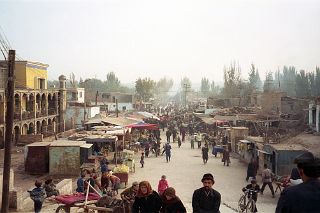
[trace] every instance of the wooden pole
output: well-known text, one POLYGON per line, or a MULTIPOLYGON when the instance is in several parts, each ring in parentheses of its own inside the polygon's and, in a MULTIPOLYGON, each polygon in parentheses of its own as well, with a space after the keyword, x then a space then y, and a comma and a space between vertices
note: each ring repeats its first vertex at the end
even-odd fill
POLYGON ((14 108, 14 77, 15 55, 15 50, 9 50, 8 65, 8 79, 7 92, 6 96, 7 98, 6 121, 5 141, 4 145, 5 145, 4 157, 3 180, 2 203, 1 212, 9 212, 9 194, 10 178, 11 156, 12 136, 13 130, 14 108))
POLYGON ((114 100, 116 101, 116 117, 118 117, 118 99, 114 100))

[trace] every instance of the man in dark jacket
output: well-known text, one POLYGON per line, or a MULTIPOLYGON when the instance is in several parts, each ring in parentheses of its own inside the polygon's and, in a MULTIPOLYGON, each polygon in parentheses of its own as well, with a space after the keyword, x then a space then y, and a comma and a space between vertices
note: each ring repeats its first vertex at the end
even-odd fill
POLYGON ((221 197, 220 193, 212 188, 215 182, 212 174, 208 173, 204 175, 202 179, 203 187, 198 189, 194 191, 192 200, 193 212, 196 213, 220 213, 219 209, 221 201, 221 197))
POLYGON ((300 175, 303 181, 301 184, 293 186, 286 188, 282 192, 277 204, 276 213, 310 213, 319 212, 320 208, 320 179, 319 181, 320 173, 320 159, 316 157, 310 152, 306 152, 295 159, 300 175))

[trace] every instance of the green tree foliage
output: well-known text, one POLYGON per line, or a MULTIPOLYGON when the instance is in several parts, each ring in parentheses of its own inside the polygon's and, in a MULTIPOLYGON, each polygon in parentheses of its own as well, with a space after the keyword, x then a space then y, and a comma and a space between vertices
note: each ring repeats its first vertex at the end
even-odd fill
POLYGON ((145 79, 139 78, 135 83, 135 87, 137 95, 139 100, 146 101, 150 101, 150 98, 152 98, 154 94, 154 91, 156 84, 157 83, 149 78, 143 78, 145 79))
POLYGON ((106 92, 106 88, 104 82, 103 82, 99 79, 91 78, 93 79, 87 78, 89 79, 85 79, 82 83, 79 83, 79 87, 81 87, 85 88, 85 91, 88 92, 97 92, 95 91, 102 92, 106 92))
POLYGON ((290 67, 284 66, 282 71, 281 73, 279 69, 275 74, 275 86, 278 90, 286 92, 287 95, 293 97, 297 96, 296 95, 296 77, 297 73, 295 67, 293 66, 288 66, 290 67))
POLYGON ((302 98, 306 97, 310 97, 310 89, 308 77, 305 72, 306 71, 302 70, 296 75, 296 93, 297 97, 302 98))
POLYGON ((107 78, 105 82, 104 82, 106 86, 106 91, 111 92, 118 92, 120 89, 120 85, 121 87, 119 79, 117 78, 114 72, 110 72, 107 74, 107 78))
POLYGON ((315 78, 315 83, 314 88, 315 86, 314 90, 315 92, 315 96, 320 96, 320 68, 318 67, 316 67, 315 78))
POLYGON ((69 86, 72 88, 77 88, 78 87, 78 83, 76 79, 75 74, 72 72, 70 75, 69 82, 69 86))
POLYGON ((59 88, 59 84, 60 85, 58 80, 52 80, 51 82, 49 79, 47 83, 49 89, 50 88, 59 88))
POLYGON ((221 89, 217 84, 216 86, 214 81, 212 81, 210 85, 210 95, 213 97, 218 96, 220 93, 221 89))
POLYGON ((155 94, 157 98, 160 102, 166 102, 168 98, 168 94, 173 85, 173 80, 165 77, 163 78, 162 78, 156 83, 155 90, 156 93, 155 94))
POLYGON ((205 77, 203 77, 201 81, 201 89, 200 87, 201 92, 204 97, 208 97, 210 90, 210 86, 209 79, 205 77))
POLYGON ((317 96, 317 89, 316 80, 316 76, 314 72, 310 72, 312 73, 307 73, 308 80, 310 85, 310 95, 314 97, 315 96, 317 96))
POLYGON ((262 84, 259 73, 254 64, 251 64, 251 67, 249 72, 249 76, 248 91, 249 92, 251 93, 252 92, 255 90, 261 90, 262 86, 262 84))
POLYGON ((96 93, 97 90, 99 92, 97 93, 110 92, 116 92, 129 93, 133 93, 134 91, 134 89, 129 88, 121 84, 119 80, 116 76, 114 72, 111 72, 107 74, 107 79, 104 81, 94 78, 88 78, 84 80, 81 77, 78 86, 81 87, 85 88, 85 91, 88 92, 92 92, 96 93))
POLYGON ((183 77, 185 78, 181 79, 180 85, 181 85, 182 90, 185 90, 186 86, 187 87, 191 88, 192 85, 190 79, 187 77, 183 77))
POLYGON ((264 81, 264 86, 263 88, 264 92, 270 92, 275 90, 273 75, 273 73, 272 72, 268 72, 266 76, 265 83, 264 81))
POLYGON ((229 67, 227 69, 225 66, 224 71, 224 85, 223 92, 224 96, 229 98, 232 97, 238 97, 240 93, 239 88, 239 86, 241 71, 240 67, 235 65, 235 63, 231 63, 229 67))
POLYGON ((260 90, 258 91, 262 90, 263 86, 260 76, 259 72, 260 71, 256 70, 256 84, 257 90, 260 90))

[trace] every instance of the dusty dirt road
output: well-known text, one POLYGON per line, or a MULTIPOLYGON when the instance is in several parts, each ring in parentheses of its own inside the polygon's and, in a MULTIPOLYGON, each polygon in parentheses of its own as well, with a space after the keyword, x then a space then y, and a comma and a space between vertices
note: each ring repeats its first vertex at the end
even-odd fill
MULTIPOLYGON (((181 148, 178 148, 177 143, 171 143, 172 149, 172 155, 171 162, 167 163, 164 156, 156 157, 152 156, 145 159, 145 167, 141 169, 138 158, 135 165, 137 166, 136 173, 130 176, 130 182, 137 181, 148 180, 151 184, 154 190, 157 190, 157 185, 161 175, 166 175, 170 186, 174 187, 178 195, 186 206, 188 212, 192 212, 192 203, 191 205, 193 191, 202 186, 201 179, 204 173, 213 173, 216 182, 213 187, 221 193, 222 199, 220 210, 222 213, 227 212, 235 212, 232 208, 236 209, 238 201, 242 193, 241 190, 247 183, 245 180, 246 174, 246 166, 237 159, 231 159, 231 165, 228 167, 224 166, 220 158, 216 158, 210 153, 208 162, 205 166, 202 161, 200 149, 190 149, 190 143, 188 142, 183 143, 181 148)), ((271 197, 271 193, 267 187, 263 195, 259 195, 257 206, 259 212, 274 212, 279 195, 279 194, 274 198, 271 197)))
MULTIPOLYGON (((216 182, 214 188, 220 192, 222 197, 222 201, 220 209, 221 213, 228 212, 236 212, 232 209, 236 209, 239 198, 242 194, 241 189, 248 183, 245 181, 246 171, 246 166, 237 159, 231 158, 231 163, 230 167, 223 166, 220 158, 216 158, 212 155, 210 149, 208 162, 205 166, 202 161, 200 149, 190 149, 190 143, 188 140, 179 148, 177 147, 177 143, 171 143, 172 147, 172 157, 171 162, 166 163, 165 156, 160 156, 156 158, 154 155, 145 159, 145 167, 140 169, 139 158, 139 154, 136 155, 136 172, 130 175, 128 186, 134 181, 149 180, 154 190, 157 190, 157 185, 161 175, 166 175, 170 186, 174 187, 176 190, 178 195, 186 206, 188 212, 192 212, 192 205, 191 203, 193 191, 202 186, 201 179, 204 173, 213 173, 216 182)), ((276 198, 271 198, 271 193, 267 187, 263 195, 259 195, 257 205, 259 212, 263 212, 270 213, 275 211, 276 203, 280 194, 276 194, 276 198)), ((35 176, 31 176, 24 174, 24 169, 14 165, 18 168, 14 168, 17 172, 15 176, 15 186, 18 188, 26 188, 32 186, 35 176)), ((52 205, 46 202, 42 211, 43 212, 54 212, 57 205, 52 205)), ((13 155, 13 162, 19 165, 19 163, 23 158, 20 153, 18 153, 13 155)), ((258 182, 261 186, 260 178, 258 176, 258 182)))

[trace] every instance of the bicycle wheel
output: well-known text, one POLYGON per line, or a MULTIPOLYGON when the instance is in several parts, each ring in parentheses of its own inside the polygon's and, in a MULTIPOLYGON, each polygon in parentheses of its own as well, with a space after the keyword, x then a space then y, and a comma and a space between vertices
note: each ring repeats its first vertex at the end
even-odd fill
POLYGON ((70 213, 70 208, 63 205, 61 205, 56 209, 55 213, 70 213))
POLYGON ((240 212, 244 212, 246 208, 246 196, 244 195, 242 195, 239 200, 238 203, 238 211, 240 212))
POLYGON ((256 204, 255 206, 255 201, 251 199, 251 200, 248 201, 246 208, 246 213, 254 213, 255 212, 256 204))

